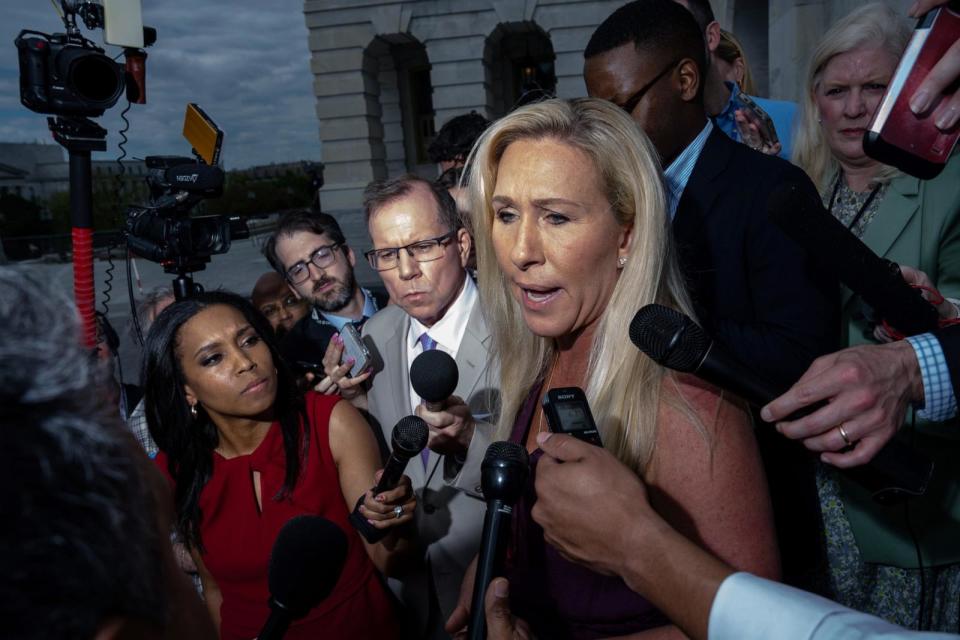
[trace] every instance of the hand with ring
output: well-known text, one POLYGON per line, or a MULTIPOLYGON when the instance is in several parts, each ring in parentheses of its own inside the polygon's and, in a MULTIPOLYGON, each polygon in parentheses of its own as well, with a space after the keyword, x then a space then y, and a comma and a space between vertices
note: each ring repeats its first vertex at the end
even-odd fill
MULTIPOLYGON (((412 521, 417 502, 409 477, 404 474, 395 488, 374 495, 372 489, 367 491, 359 511, 373 527, 380 529, 399 526, 412 521)), ((379 481, 382 470, 376 473, 375 482, 379 481)))
POLYGON ((846 432, 842 423, 836 427, 839 434, 846 446, 847 447, 851 447, 855 445, 855 442, 851 441, 846 432))

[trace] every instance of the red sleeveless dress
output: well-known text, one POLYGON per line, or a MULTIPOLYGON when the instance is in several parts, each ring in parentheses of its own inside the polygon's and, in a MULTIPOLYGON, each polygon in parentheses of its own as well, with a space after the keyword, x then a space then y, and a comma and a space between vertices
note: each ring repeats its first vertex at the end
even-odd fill
MULTIPOLYGON (((263 442, 251 454, 228 459, 213 453, 213 474, 200 494, 201 534, 206 551, 202 556, 204 564, 216 581, 222 593, 221 620, 221 637, 225 639, 248 640, 256 637, 269 616, 268 562, 273 543, 281 527, 292 517, 302 514, 319 515, 337 524, 348 536, 348 553, 342 573, 332 593, 303 619, 293 622, 285 636, 287 640, 322 638, 351 640, 361 638, 393 639, 399 637, 394 608, 357 532, 348 522, 348 515, 329 445, 329 420, 333 407, 341 398, 309 392, 305 398, 309 423, 309 441, 304 468, 292 494, 280 501, 274 500, 284 481, 285 459, 279 422, 273 424, 263 442), (252 481, 253 471, 260 471, 262 511, 258 508, 252 481)), ((167 458, 161 451, 156 458, 157 465, 167 475, 167 458)))

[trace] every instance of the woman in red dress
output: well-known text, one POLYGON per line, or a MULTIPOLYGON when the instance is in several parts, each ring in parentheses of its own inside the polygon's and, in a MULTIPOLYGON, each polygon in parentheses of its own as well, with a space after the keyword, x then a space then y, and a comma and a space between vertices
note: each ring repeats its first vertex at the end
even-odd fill
POLYGON ((271 548, 282 525, 298 514, 320 515, 339 525, 348 536, 348 552, 343 571, 332 593, 290 628, 285 638, 396 638, 399 634, 392 604, 377 570, 387 575, 407 545, 404 536, 416 505, 408 477, 397 488, 374 497, 370 492, 380 460, 373 433, 357 411, 338 396, 298 395, 294 381, 279 357, 269 324, 245 299, 230 293, 210 292, 172 305, 158 317, 147 339, 144 372, 146 413, 150 430, 161 451, 156 462, 171 480, 177 515, 177 533, 191 551, 203 582, 205 600, 222 638, 254 639, 269 616, 267 570, 271 548), (365 496, 361 511, 373 526, 392 530, 379 544, 367 545, 348 522, 348 515, 361 496, 365 496))

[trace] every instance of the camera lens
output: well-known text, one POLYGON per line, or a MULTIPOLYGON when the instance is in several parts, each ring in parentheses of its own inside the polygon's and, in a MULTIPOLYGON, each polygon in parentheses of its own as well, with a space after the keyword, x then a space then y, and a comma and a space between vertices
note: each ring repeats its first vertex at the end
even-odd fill
POLYGON ((86 102, 89 106, 106 109, 116 103, 124 88, 124 80, 120 66, 105 55, 80 48, 67 47, 60 52, 57 62, 66 85, 74 91, 78 98, 86 102))

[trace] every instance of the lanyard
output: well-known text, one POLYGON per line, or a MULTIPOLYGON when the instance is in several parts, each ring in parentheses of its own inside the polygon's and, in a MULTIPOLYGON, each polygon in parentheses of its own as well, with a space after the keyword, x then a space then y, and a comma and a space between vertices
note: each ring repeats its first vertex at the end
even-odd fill
MULTIPOLYGON (((880 188, 881 184, 876 184, 851 222, 847 226, 848 230, 852 231, 868 208, 877 194, 880 188)), ((841 182, 843 178, 843 172, 841 168, 838 174, 832 193, 829 205, 829 210, 832 216, 835 202, 841 182)))

